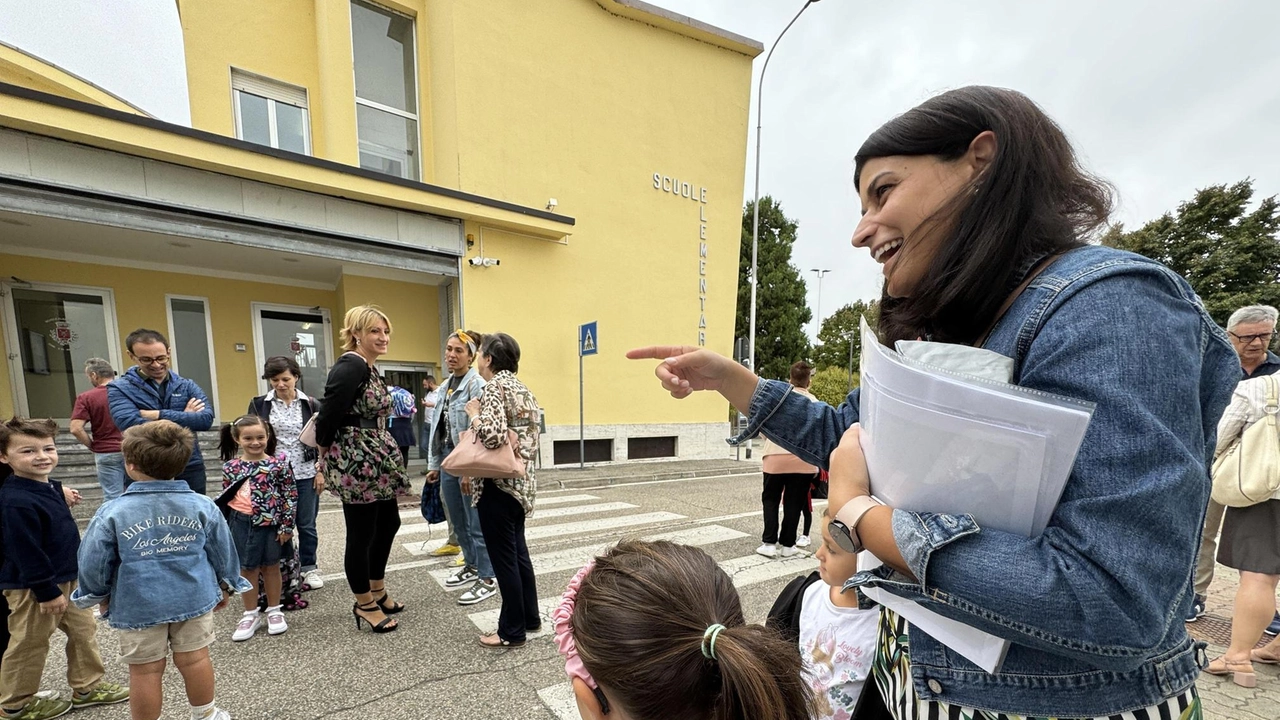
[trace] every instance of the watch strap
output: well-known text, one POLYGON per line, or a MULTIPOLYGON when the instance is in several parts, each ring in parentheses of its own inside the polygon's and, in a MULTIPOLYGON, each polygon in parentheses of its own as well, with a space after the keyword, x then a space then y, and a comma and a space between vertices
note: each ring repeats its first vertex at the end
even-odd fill
POLYGON ((847 502, 836 513, 834 517, 852 531, 856 531, 858 525, 866 514, 873 508, 884 504, 873 496, 867 495, 853 498, 847 502))

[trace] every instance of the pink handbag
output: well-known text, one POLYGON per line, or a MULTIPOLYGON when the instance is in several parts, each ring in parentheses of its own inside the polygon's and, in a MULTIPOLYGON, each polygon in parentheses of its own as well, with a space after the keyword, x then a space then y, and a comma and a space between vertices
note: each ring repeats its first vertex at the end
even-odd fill
POLYGON ((455 448, 442 462, 442 469, 452 475, 459 477, 482 478, 523 478, 526 474, 526 465, 518 450, 518 436, 514 430, 507 429, 507 443, 494 449, 486 448, 471 429, 460 432, 458 444, 455 448))

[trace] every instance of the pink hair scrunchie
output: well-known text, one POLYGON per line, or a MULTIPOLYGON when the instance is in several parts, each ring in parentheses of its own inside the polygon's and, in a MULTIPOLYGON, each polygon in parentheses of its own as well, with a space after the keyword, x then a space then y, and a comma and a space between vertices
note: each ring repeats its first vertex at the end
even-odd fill
POLYGON ((558 651, 565 659, 566 674, 571 678, 579 678, 595 691, 599 687, 584 666, 576 648, 572 625, 572 617, 576 602, 576 595, 584 578, 594 567, 596 561, 592 560, 583 567, 569 583, 559 605, 552 614, 554 636, 558 651))

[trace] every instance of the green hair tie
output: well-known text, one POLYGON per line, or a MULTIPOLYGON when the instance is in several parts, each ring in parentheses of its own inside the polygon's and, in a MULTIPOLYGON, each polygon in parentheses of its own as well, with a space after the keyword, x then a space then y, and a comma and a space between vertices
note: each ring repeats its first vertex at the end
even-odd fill
POLYGON ((725 630, 727 626, 717 623, 709 626, 704 633, 702 644, 702 652, 705 658, 715 660, 717 659, 715 655, 715 643, 717 638, 721 631, 725 630))

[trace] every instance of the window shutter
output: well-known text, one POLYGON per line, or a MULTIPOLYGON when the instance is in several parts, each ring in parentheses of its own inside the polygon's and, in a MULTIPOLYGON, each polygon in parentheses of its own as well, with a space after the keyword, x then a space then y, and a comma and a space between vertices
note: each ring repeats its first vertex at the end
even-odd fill
POLYGON ((302 108, 308 108, 306 88, 280 82, 234 68, 231 71, 232 90, 238 90, 302 108))

